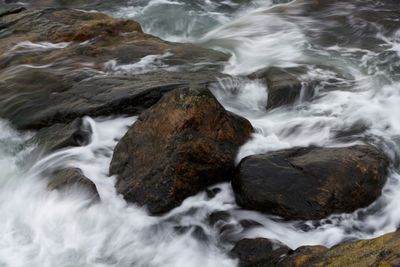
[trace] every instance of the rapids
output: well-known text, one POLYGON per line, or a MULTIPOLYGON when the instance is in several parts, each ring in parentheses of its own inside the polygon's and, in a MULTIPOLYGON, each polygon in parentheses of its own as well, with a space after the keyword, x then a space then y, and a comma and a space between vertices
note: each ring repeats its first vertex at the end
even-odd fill
MULTIPOLYGON (((237 160, 249 155, 298 146, 348 146, 361 141, 367 141, 381 148, 391 160, 390 174, 381 197, 369 207, 350 214, 335 214, 321 221, 285 221, 280 218, 240 209, 236 204, 229 184, 215 185, 222 190, 212 199, 205 191, 185 200, 183 204, 162 217, 150 217, 144 209, 125 202, 114 190, 115 177, 108 177, 108 168, 114 147, 136 118, 84 118, 86 124, 93 131, 89 145, 59 151, 33 162, 29 162, 29 155, 35 147, 27 142, 33 133, 16 131, 8 122, 0 120, 0 267, 107 266, 172 266, 234 266, 238 263, 227 254, 231 247, 220 239, 217 228, 209 225, 208 216, 215 211, 229 211, 231 215, 229 238, 235 240, 245 237, 264 237, 277 240, 294 249, 303 245, 319 245, 332 246, 344 240, 372 238, 397 229, 400 223, 400 168, 399 164, 400 140, 400 31, 399 23, 400 7, 395 0, 318 1, 315 5, 312 0, 282 1, 258 0, 249 1, 239 0, 137 0, 120 2, 104 11, 115 17, 131 18, 140 22, 145 31, 171 41, 189 42, 228 53, 232 56, 223 71, 233 77, 221 79, 210 88, 220 102, 229 110, 247 118, 257 131, 249 142, 240 149, 237 160), (313 83, 315 96, 310 100, 301 97, 293 107, 280 107, 266 112, 265 107, 268 98, 267 89, 260 81, 247 79, 247 75, 268 66, 305 68, 307 72, 300 77, 304 84, 313 83), (46 179, 51 171, 66 166, 78 167, 95 183, 102 201, 93 205, 88 196, 77 189, 65 193, 49 192, 46 188, 46 179), (245 230, 238 222, 244 219, 257 221, 261 226, 245 230)), ((172 71, 164 61, 168 54, 149 56, 131 65, 117 65, 115 61, 106 62, 107 70, 131 74, 147 72, 160 68, 172 71)), ((36 44, 24 42, 15 47, 15 51, 23 49, 33 50, 58 49, 69 44, 36 44)))

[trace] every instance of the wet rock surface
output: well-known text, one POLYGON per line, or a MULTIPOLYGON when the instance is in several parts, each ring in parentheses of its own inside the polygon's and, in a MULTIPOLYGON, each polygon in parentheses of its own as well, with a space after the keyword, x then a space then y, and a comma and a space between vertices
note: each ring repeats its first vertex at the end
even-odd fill
POLYGON ((157 102, 165 92, 193 84, 206 84, 213 81, 219 76, 218 63, 228 59, 225 54, 187 44, 170 43, 142 32, 140 25, 134 21, 115 19, 101 13, 51 8, 23 10, 15 14, 11 14, 1 17, 0 68, 0 116, 9 120, 19 129, 37 129, 57 123, 67 123, 84 115, 97 116, 119 115, 124 114, 135 115, 157 102))
POLYGON ((96 198, 99 198, 95 184, 91 180, 84 176, 80 170, 75 168, 67 168, 69 169, 64 169, 57 171, 53 175, 52 179, 48 183, 48 189, 51 190, 66 191, 70 190, 81 191, 91 195, 96 198))
POLYGON ((238 258, 239 262, 239 266, 244 267, 250 266, 255 267, 270 267, 274 266, 281 267, 338 267, 347 266, 351 267, 368 266, 398 266, 400 263, 400 240, 399 232, 394 232, 369 240, 362 240, 343 243, 335 246, 329 249, 322 246, 303 246, 293 250, 283 245, 267 239, 262 238, 250 239, 243 239, 237 243, 231 252, 232 256, 238 258))
POLYGON ((316 147, 291 149, 250 156, 242 160, 238 168, 232 183, 237 202, 243 207, 281 216, 287 219, 303 219, 307 220, 320 219, 334 213, 351 212, 359 208, 366 207, 379 197, 387 176, 388 159, 377 149, 369 145, 357 145, 352 147, 338 148, 320 148, 316 147))
MULTIPOLYGON (((351 267, 366 266, 399 266, 400 262, 400 236, 399 232, 393 232, 371 240, 364 240, 340 244, 329 249, 319 246, 307 246, 296 249, 293 254, 286 258, 277 266, 314 267, 320 267, 347 266, 351 267)), ((268 267, 272 265, 264 265, 268 267)))
POLYGON ((180 89, 167 94, 155 105, 141 114, 136 122, 118 144, 115 150, 111 165, 110 172, 118 176, 116 185, 117 191, 123 195, 126 200, 146 206, 151 213, 156 214, 165 212, 179 205, 185 198, 198 192, 213 184, 230 179, 234 169, 234 162, 237 150, 249 137, 253 130, 249 122, 245 119, 226 111, 205 86, 180 89))
POLYGON ((82 119, 77 119, 68 124, 55 124, 49 127, 40 129, 35 135, 29 142, 37 145, 39 150, 41 154, 45 154, 56 151, 56 150, 69 147, 80 146, 88 144, 90 140, 92 132, 89 126, 84 124, 82 119))
POLYGON ((236 243, 235 247, 231 250, 231 255, 239 259, 239 267, 257 267, 276 266, 291 250, 290 248, 277 242, 262 238, 257 238, 255 239, 243 239, 236 243))
POLYGON ((260 79, 267 87, 268 94, 267 109, 272 109, 280 106, 292 104, 299 100, 301 96, 303 90, 304 99, 308 99, 312 97, 313 93, 313 83, 307 84, 303 84, 301 80, 300 81, 300 76, 305 74, 307 70, 300 68, 288 68, 286 69, 282 68, 272 67, 257 71, 249 76, 250 79, 260 79))
POLYGON ((111 2, 107 1, 107 2, 100 0, 32 0, 24 2, 17 0, 0 0, 0 7, 6 8, 22 6, 26 6, 40 8, 58 7, 71 8, 78 8, 88 10, 106 10, 111 8, 120 6, 129 2, 129 0, 116 0, 111 2))

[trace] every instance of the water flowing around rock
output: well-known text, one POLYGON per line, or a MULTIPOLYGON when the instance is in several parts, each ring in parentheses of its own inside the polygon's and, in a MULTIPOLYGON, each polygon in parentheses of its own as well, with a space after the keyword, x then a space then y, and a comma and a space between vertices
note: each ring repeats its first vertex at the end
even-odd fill
POLYGON ((400 263, 397 230, 400 224, 399 202, 400 198, 400 25, 400 6, 396 0, 315 1, 311 0, 162 0, 74 1, 42 0, 22 1, 0 0, 0 267, 101 267, 294 266, 363 266, 400 263))

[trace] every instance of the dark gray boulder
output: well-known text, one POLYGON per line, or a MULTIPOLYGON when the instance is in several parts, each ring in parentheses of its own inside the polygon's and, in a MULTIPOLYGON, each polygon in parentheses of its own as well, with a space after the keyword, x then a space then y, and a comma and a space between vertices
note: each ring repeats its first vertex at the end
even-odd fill
POLYGON ((236 243, 235 247, 231 250, 231 255, 238 258, 240 267, 265 267, 276 266, 291 250, 290 248, 284 245, 274 241, 268 239, 262 238, 258 238, 254 239, 243 239, 236 243))
POLYGON ((331 214, 349 212, 368 206, 380 196, 382 188, 386 181, 387 171, 389 165, 388 160, 382 152, 370 145, 357 145, 352 147, 336 148, 321 148, 317 147, 297 148, 272 152, 261 155, 254 155, 243 159, 237 168, 232 184, 238 204, 243 207, 281 216, 287 219, 303 219, 308 220, 324 218, 331 214))

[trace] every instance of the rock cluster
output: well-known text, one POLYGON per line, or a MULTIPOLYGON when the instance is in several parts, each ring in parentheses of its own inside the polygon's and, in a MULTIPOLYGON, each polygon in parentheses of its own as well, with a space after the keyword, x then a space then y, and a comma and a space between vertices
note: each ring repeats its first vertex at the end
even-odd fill
MULTIPOLYGON (((318 220, 335 213, 350 212, 369 205, 378 198, 386 179, 389 161, 381 151, 371 145, 365 144, 339 148, 306 147, 276 151, 244 158, 237 167, 234 163, 237 151, 251 136, 253 129, 249 121, 224 109, 208 89, 209 84, 226 75, 220 72, 220 64, 229 58, 223 53, 191 45, 167 42, 143 32, 140 24, 134 21, 115 19, 101 13, 58 8, 34 9, 15 8, 0 11, 0 117, 7 119, 19 130, 37 130, 30 142, 38 144, 43 155, 65 147, 86 145, 90 142, 91 130, 82 123, 82 116, 139 115, 138 119, 116 146, 110 167, 110 175, 115 175, 117 192, 127 201, 146 207, 151 214, 162 214, 178 206, 187 198, 219 182, 231 182, 238 205, 245 208, 279 216, 288 220, 318 220), (139 64, 144 58, 151 61, 147 67, 139 64)), ((267 239, 245 239, 236 243, 231 255, 239 258, 241 266, 377 266, 381 264, 399 264, 399 233, 394 233, 372 240, 342 244, 330 249, 322 247, 303 247, 294 251, 283 245, 267 239)), ((286 105, 293 105, 300 96, 312 97, 312 86, 303 84, 298 78, 304 71, 300 68, 284 69, 271 68, 253 73, 248 78, 261 80, 268 86, 268 102, 266 110, 286 105)), ((96 186, 76 168, 56 171, 47 187, 52 190, 62 190, 72 187, 78 187, 97 196, 96 186)), ((216 213, 210 216, 210 224, 229 220, 227 213, 216 213)), ((257 222, 241 221, 241 227, 253 227, 257 222)))
POLYGON ((140 25, 135 21, 114 19, 104 14, 65 9, 24 10, 1 17, 0 68, 0 116, 9 120, 19 129, 38 129, 58 123, 68 123, 77 118, 87 115, 93 116, 126 115, 135 115, 157 102, 165 92, 195 84, 208 84, 223 74, 218 73, 218 62, 228 59, 225 54, 187 44, 170 43, 142 32, 140 25), (165 57, 164 62, 155 62, 155 67, 150 71, 133 65, 147 56, 154 57, 165 57), (131 66, 132 70, 119 71, 112 68, 113 63, 109 63, 114 61, 116 65, 131 66), (207 63, 199 67, 198 63, 207 63), (162 66, 157 67, 156 63, 162 66))

